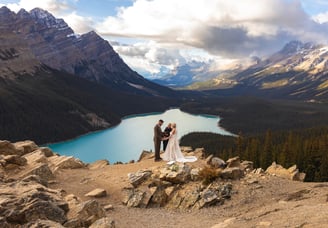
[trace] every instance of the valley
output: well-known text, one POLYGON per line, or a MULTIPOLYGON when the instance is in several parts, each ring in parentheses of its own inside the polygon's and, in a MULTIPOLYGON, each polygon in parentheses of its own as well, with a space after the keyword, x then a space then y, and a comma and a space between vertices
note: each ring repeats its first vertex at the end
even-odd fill
MULTIPOLYGON (((305 0, 297 1, 245 1, 236 3, 232 1, 180 1, 172 7, 173 1, 99 1, 91 3, 87 1, 20 1, 12 0, 0 5, 0 227, 112 227, 209 227, 213 228, 236 227, 327 227, 328 151, 328 79, 327 12, 310 16, 305 0), (195 156, 192 163, 155 159, 153 151, 153 127, 160 117, 156 115, 146 123, 128 122, 122 130, 114 132, 116 145, 125 144, 123 149, 108 143, 110 136, 101 134, 103 141, 96 141, 91 136, 92 145, 65 155, 49 148, 51 143, 66 141, 83 135, 115 127, 127 116, 168 112, 172 111, 165 124, 176 117, 178 125, 188 129, 179 142, 183 156, 195 156), (188 114, 211 115, 218 117, 202 121, 188 114), (113 147, 111 152, 121 156, 104 157, 106 147, 113 147), (141 134, 146 141, 136 138, 131 142, 125 138, 141 134), (77 156, 80 151, 88 156, 88 164, 77 156), (137 153, 131 156, 130 149, 137 153), (30 9, 18 8, 25 5, 30 9), (103 5, 107 7, 90 9, 103 5)), ((323 1, 317 1, 312 5, 326 7, 323 1)))

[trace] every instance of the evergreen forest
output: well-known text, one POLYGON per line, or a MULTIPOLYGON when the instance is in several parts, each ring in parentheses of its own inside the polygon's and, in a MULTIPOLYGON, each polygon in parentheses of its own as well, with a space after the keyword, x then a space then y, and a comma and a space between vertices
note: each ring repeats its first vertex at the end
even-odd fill
POLYGON ((328 181, 328 126, 322 126, 313 128, 289 130, 273 131, 269 129, 264 134, 244 135, 241 133, 236 136, 227 136, 211 133, 192 133, 182 137, 180 142, 182 146, 191 146, 196 149, 202 147, 206 150, 206 155, 212 154, 225 160, 231 157, 238 156, 243 160, 254 161, 254 167, 266 169, 274 161, 286 168, 296 164, 300 171, 306 173, 306 177, 305 181, 317 182, 318 181, 328 181))

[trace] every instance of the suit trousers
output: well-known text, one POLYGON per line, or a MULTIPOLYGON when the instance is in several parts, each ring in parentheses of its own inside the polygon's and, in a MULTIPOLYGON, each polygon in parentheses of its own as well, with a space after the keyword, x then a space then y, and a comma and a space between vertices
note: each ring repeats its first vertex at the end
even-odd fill
POLYGON ((155 159, 160 159, 160 149, 161 141, 159 140, 154 140, 155 154, 155 159))

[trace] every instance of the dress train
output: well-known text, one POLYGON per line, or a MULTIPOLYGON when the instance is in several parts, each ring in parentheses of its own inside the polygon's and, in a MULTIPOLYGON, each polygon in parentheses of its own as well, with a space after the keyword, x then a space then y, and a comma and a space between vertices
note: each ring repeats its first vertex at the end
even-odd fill
POLYGON ((189 162, 195 162, 197 159, 197 157, 193 156, 184 156, 181 151, 179 144, 178 138, 177 135, 177 131, 170 136, 170 137, 165 151, 163 155, 163 160, 168 161, 168 164, 172 164, 175 162, 184 162, 182 163, 189 162))

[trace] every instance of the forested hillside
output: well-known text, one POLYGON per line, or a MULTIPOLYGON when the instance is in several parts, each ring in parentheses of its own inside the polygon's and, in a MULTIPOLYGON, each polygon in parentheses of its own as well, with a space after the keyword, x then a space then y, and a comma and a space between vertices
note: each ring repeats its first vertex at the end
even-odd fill
POLYGON ((52 69, 44 65, 32 76, 28 74, 23 75, 17 74, 15 80, 2 80, 0 84, 0 138, 12 141, 27 140, 32 140, 40 144, 44 143, 64 140, 96 130, 107 128, 118 124, 123 116, 138 113, 143 113, 157 111, 163 111, 175 104, 175 100, 156 97, 133 95, 121 92, 115 91, 105 86, 82 79, 69 74, 52 69))
POLYGON ((181 145, 195 147, 204 147, 206 152, 225 159, 234 156, 239 156, 244 160, 248 160, 253 161, 255 167, 267 168, 274 161, 285 167, 289 167, 296 164, 301 171, 306 173, 306 181, 328 181, 328 126, 319 127, 299 130, 293 130, 275 131, 267 130, 265 134, 261 134, 249 136, 240 135, 235 137, 209 133, 192 133, 181 138, 181 145))

